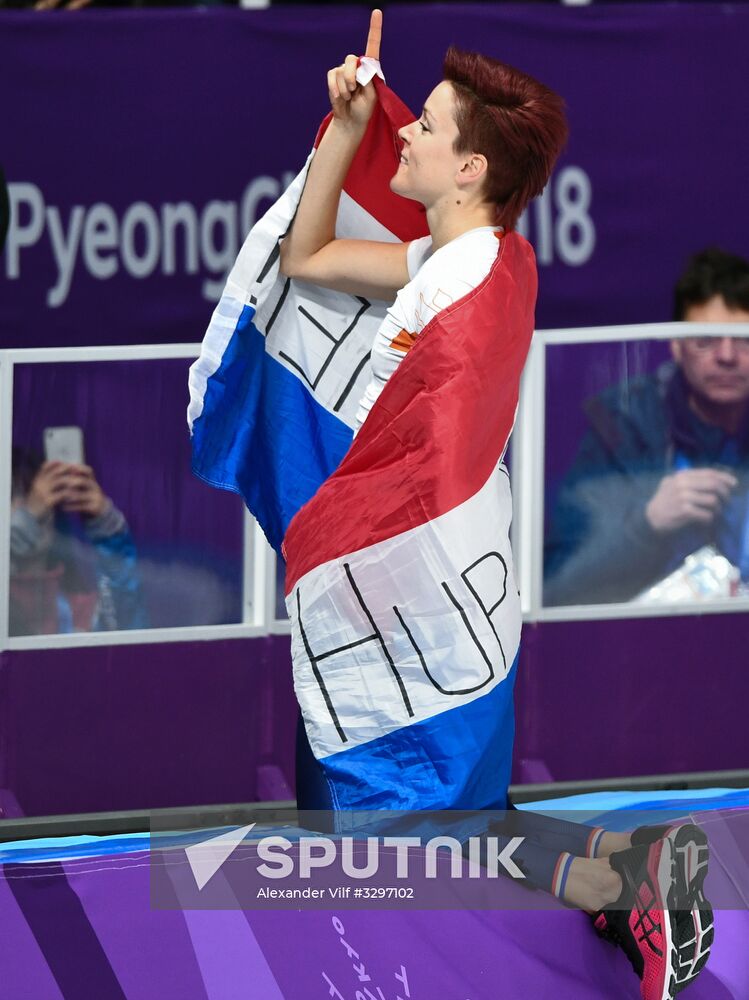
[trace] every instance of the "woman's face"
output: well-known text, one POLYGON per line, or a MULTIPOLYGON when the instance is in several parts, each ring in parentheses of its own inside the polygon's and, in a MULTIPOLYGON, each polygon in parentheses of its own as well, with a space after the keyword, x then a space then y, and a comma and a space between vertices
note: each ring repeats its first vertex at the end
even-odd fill
POLYGON ((454 119, 455 105, 455 95, 450 82, 442 81, 427 98, 421 117, 416 121, 400 129, 398 134, 403 143, 399 167, 389 184, 395 193, 420 202, 428 208, 441 199, 453 194, 455 190, 455 178, 466 159, 464 154, 456 154, 453 147, 458 137, 458 129, 454 119))

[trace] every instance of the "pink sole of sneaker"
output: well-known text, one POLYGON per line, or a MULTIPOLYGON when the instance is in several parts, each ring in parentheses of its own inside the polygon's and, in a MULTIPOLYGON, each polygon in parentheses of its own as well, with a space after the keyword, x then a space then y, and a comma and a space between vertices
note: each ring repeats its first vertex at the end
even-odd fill
POLYGON ((657 896, 653 907, 662 914, 661 927, 663 954, 663 962, 655 981, 648 981, 643 977, 641 994, 644 1000, 675 1000, 677 980, 676 971, 678 956, 674 943, 675 917, 668 909, 668 904, 674 885, 674 855, 672 842, 667 838, 661 842, 661 852, 652 851, 648 864, 648 871, 657 896))

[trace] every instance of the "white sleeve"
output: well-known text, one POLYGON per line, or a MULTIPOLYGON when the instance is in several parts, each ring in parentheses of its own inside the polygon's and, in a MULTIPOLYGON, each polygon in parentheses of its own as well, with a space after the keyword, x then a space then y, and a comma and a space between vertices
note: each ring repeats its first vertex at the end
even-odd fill
POLYGON ((410 280, 413 279, 431 252, 432 242, 430 235, 410 242, 407 249, 407 266, 410 280))

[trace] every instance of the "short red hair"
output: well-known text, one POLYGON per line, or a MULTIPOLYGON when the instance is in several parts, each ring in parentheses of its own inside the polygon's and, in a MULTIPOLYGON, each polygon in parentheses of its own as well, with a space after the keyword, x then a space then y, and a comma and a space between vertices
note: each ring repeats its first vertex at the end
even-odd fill
POLYGON ((484 190, 485 200, 497 206, 497 224, 511 231, 528 203, 543 191, 558 156, 565 144, 568 134, 563 99, 532 77, 502 62, 477 53, 466 52, 452 46, 447 51, 443 68, 444 79, 452 84, 456 98, 456 123, 460 134, 454 146, 457 153, 480 153, 487 157, 488 167, 484 190))

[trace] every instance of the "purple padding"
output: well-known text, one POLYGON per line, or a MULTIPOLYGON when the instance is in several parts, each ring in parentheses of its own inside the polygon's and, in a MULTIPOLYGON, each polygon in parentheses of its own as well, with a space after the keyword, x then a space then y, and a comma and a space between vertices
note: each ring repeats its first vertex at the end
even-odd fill
MULTIPOLYGON (((575 911, 553 912, 410 912, 349 912, 341 915, 345 946, 335 928, 330 913, 269 913, 251 917, 252 926, 287 1000, 303 1000, 328 994, 323 972, 346 999, 361 988, 355 966, 363 965, 373 994, 379 985, 386 999, 409 996, 395 977, 405 968, 412 1000, 506 1000, 551 998, 561 1000, 635 1000, 639 995, 639 983, 622 952, 597 939, 586 916, 575 911), (289 942, 298 943, 289 962, 289 942), (349 957, 346 944, 358 955, 349 957)), ((710 959, 710 968, 689 988, 689 1000, 744 1000, 749 994, 749 964, 734 947, 735 936, 749 933, 749 915, 737 912, 723 912, 716 919, 716 944, 710 959)))
MULTIPOLYGON (((126 1000, 153 1000, 157 997, 196 1000, 215 1000, 206 991, 183 911, 177 910, 151 911, 149 903, 149 852, 133 854, 83 859, 65 862, 66 884, 81 902, 126 1000)), ((108 993, 81 996, 81 1000, 93 1000, 94 996, 109 999, 108 993)))
POLYGON ((253 933, 241 911, 186 911, 184 916, 200 966, 207 995, 210 1000, 247 1000, 248 996, 256 996, 265 1000, 285 1000, 253 933), (216 947, 217 938, 221 943, 220 949, 216 947))
MULTIPOLYGON (((246 997, 276 1000, 275 979, 285 1000, 324 1000, 333 984, 345 1000, 352 1000, 366 985, 376 998, 378 986, 387 1000, 511 1000, 550 997, 560 1000, 637 1000, 638 983, 621 952, 597 940, 584 914, 563 910, 544 912, 347 912, 339 916, 324 912, 190 913, 150 910, 148 869, 142 854, 65 863, 63 878, 39 877, 37 864, 6 866, 3 874, 22 878, 9 902, 7 885, 0 883, 2 996, 18 1000, 106 1000, 123 996, 130 1000, 224 1000, 246 997), (62 989, 51 986, 52 973, 62 989), (250 929, 264 955, 258 953, 250 929), (33 931, 39 950, 30 942, 33 931)), ((689 991, 689 1000, 745 1000, 749 993, 749 914, 739 910, 716 912, 716 939, 708 967, 689 991)), ((518 888, 520 906, 527 892, 518 888)))
POLYGON ((10 996, 37 998, 48 1000, 64 1000, 31 928, 27 922, 12 892, 7 870, 3 870, 0 880, 0 971, 0 990, 10 996), (22 984, 18 983, 18 993, 14 992, 13 984, 22 973, 22 984))
POLYGON ((126 1000, 126 995, 91 924, 89 916, 65 875, 63 867, 56 862, 39 867, 9 864, 4 867, 6 877, 27 925, 33 934, 49 968, 66 1000, 88 1000, 92 997, 105 997, 109 1000, 126 1000))

